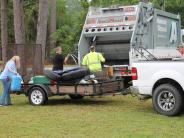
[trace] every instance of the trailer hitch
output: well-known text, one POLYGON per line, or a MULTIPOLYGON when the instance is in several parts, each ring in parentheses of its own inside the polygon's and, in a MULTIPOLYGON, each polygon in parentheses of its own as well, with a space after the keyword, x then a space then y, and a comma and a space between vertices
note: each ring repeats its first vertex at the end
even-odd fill
POLYGON ((143 95, 138 92, 138 91, 139 90, 134 87, 130 87, 126 89, 128 89, 128 94, 131 94, 132 97, 138 97, 139 100, 147 100, 151 98, 151 96, 149 95, 143 95))

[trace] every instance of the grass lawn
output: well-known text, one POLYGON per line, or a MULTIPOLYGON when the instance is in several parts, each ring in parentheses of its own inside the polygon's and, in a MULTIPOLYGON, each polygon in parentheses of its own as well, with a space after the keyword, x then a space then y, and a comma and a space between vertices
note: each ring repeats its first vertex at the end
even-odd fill
POLYGON ((51 97, 47 105, 43 106, 32 106, 28 103, 28 99, 23 95, 17 95, 11 94, 13 106, 5 107, 0 107, 0 138, 6 137, 11 138, 22 137, 31 138, 35 137, 62 138, 89 138, 87 137, 96 138, 124 138, 122 137, 142 138, 147 137, 145 138, 153 137, 155 138, 184 137, 184 115, 176 117, 168 117, 160 115, 153 111, 151 100, 144 102, 138 100, 137 98, 129 96, 105 96, 100 98, 98 97, 93 98, 87 97, 82 100, 78 101, 74 101, 70 100, 67 96, 63 97, 51 97))

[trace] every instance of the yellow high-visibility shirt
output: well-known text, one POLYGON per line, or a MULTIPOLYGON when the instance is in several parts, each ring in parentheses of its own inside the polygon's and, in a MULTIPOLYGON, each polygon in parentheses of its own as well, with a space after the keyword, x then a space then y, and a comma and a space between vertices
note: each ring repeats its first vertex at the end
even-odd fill
POLYGON ((91 72, 95 72, 102 71, 102 69, 101 62, 105 62, 105 60, 101 53, 93 52, 92 52, 88 53, 88 54, 84 56, 82 63, 82 65, 84 65, 88 67, 91 72))

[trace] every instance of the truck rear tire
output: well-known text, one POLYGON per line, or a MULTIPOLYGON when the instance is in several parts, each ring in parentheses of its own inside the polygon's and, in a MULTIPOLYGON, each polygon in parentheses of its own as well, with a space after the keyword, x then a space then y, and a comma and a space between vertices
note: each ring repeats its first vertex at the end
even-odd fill
POLYGON ((161 84, 154 90, 152 99, 153 101, 153 106, 155 110, 159 113, 163 115, 170 116, 174 116, 179 114, 182 110, 183 99, 183 95, 180 90, 176 87, 170 84, 161 84))

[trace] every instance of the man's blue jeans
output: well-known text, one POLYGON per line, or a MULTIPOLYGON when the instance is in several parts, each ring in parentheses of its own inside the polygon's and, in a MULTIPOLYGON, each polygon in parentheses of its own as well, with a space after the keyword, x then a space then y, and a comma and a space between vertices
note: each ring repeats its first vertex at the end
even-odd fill
POLYGON ((3 105, 10 105, 11 104, 10 91, 10 86, 11 82, 10 79, 6 78, 7 79, 3 79, 1 80, 3 85, 3 92, 0 98, 0 104, 3 105))

